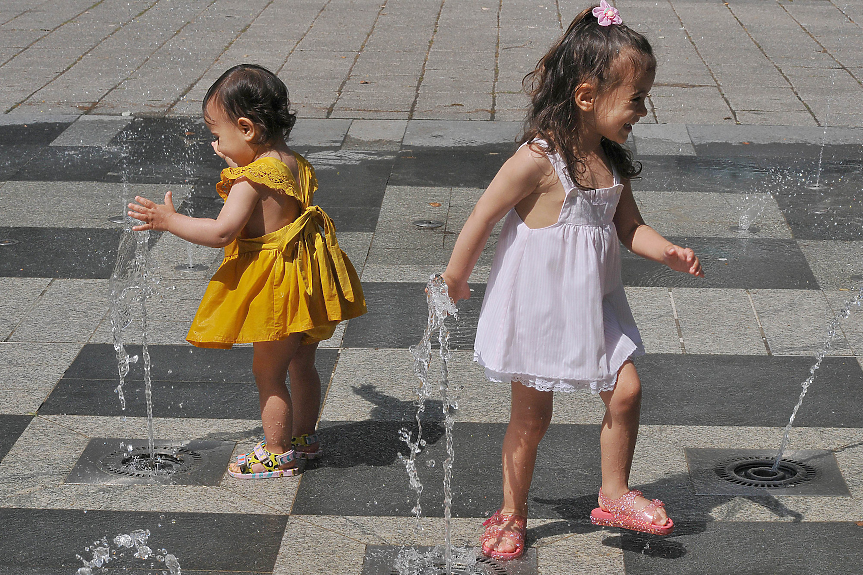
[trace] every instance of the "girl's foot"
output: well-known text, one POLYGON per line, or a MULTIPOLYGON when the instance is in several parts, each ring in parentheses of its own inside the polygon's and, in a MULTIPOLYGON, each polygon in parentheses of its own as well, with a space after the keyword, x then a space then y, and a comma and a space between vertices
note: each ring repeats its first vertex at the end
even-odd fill
POLYGON ((667 515, 664 509, 664 503, 657 499, 650 501, 646 499, 640 491, 634 490, 629 491, 616 499, 607 498, 600 489, 598 500, 600 506, 591 512, 591 522, 595 525, 618 527, 651 534, 662 535, 670 534, 674 528, 674 523, 667 515))
POLYGON ((233 478, 248 479, 261 479, 296 475, 299 471, 293 450, 278 454, 273 453, 266 449, 265 442, 261 441, 257 444, 252 452, 240 455, 235 463, 229 464, 228 472, 233 478))
POLYGON ((481 546, 483 554, 494 559, 503 560, 517 559, 523 555, 525 546, 526 517, 520 515, 501 513, 499 510, 482 524, 487 528, 481 538, 481 546))
POLYGON ((322 455, 319 438, 317 432, 310 434, 306 434, 296 437, 292 437, 291 446, 294 451, 297 458, 304 459, 319 459, 322 455))

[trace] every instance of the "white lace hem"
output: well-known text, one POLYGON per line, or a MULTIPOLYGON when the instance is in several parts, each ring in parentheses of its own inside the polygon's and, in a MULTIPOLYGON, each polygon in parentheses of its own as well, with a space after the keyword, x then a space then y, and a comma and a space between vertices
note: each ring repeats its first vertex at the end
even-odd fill
POLYGON ((507 383, 517 381, 527 386, 542 391, 564 392, 569 393, 579 391, 589 391, 594 394, 614 390, 616 383, 616 373, 611 375, 607 379, 599 380, 553 379, 527 374, 501 373, 485 367, 485 377, 494 382, 507 383))

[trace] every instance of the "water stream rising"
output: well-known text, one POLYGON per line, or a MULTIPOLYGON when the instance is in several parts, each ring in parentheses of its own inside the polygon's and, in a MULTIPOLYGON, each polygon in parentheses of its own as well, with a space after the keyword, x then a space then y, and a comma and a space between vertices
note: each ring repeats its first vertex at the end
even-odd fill
MULTIPOLYGON (((123 219, 124 229, 119 243, 117 259, 109 282, 110 296, 110 310, 112 339, 118 366, 119 383, 115 390, 121 403, 121 407, 125 412, 126 406, 124 384, 132 363, 136 363, 139 359, 137 355, 130 356, 125 349, 126 341, 124 332, 133 322, 133 313, 136 306, 140 310, 141 320, 141 338, 148 425, 148 442, 151 465, 154 471, 156 467, 152 406, 152 392, 151 363, 147 340, 148 328, 147 300, 153 293, 158 280, 153 270, 150 255, 150 231, 135 232, 131 229, 136 221, 126 215, 123 219)), ((130 200, 128 188, 127 165, 128 152, 123 147, 121 151, 122 181, 122 194, 119 200, 124 210, 130 200)))
POLYGON ((439 343, 440 367, 440 380, 437 387, 442 403, 445 431, 447 457, 443 464, 444 474, 444 501, 445 535, 444 555, 446 574, 452 574, 453 554, 451 540, 452 467, 454 456, 452 432, 453 424, 453 411, 458 408, 457 399, 450 393, 448 378, 448 368, 451 357, 449 346, 449 331, 445 323, 446 317, 452 315, 456 320, 458 311, 448 294, 447 285, 439 274, 434 274, 430 279, 426 287, 428 310, 428 321, 421 342, 409 348, 414 358, 414 370, 421 383, 417 391, 417 405, 416 420, 418 430, 416 440, 412 439, 411 433, 406 428, 400 429, 399 436, 409 447, 409 456, 404 456, 400 452, 399 457, 405 465, 411 486, 417 494, 417 504, 412 510, 416 517, 418 529, 420 525, 422 485, 417 473, 416 458, 426 444, 422 436, 422 426, 421 417, 425 410, 425 401, 431 397, 435 390, 435 386, 429 373, 431 358, 433 337, 437 337, 439 343))
POLYGON ((798 401, 793 410, 788 423, 785 428, 782 440, 772 468, 773 473, 777 472, 783 454, 787 446, 791 429, 798 411, 809 388, 815 378, 816 373, 825 357, 832 347, 832 342, 836 337, 840 321, 850 316, 851 308, 855 305, 859 307, 863 301, 863 286, 861 284, 856 295, 851 299, 846 301, 841 309, 833 318, 828 327, 828 335, 816 357, 816 361, 809 370, 810 376, 801 383, 802 389, 798 401))

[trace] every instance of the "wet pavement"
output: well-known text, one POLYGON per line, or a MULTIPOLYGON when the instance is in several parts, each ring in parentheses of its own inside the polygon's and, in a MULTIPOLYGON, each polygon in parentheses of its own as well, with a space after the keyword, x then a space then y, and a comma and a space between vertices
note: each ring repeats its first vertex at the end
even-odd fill
MULTIPOLYGON (((520 126, 516 82, 580 4, 522 2, 290 2, 189 2, 11 4, 1 12, 0 41, 10 79, 0 122, 0 401, 0 573, 38 575, 76 572, 101 538, 148 528, 150 547, 176 554, 184 573, 361 574, 381 546, 436 545, 444 540, 442 465, 445 453, 440 402, 430 401, 423 424, 428 447, 420 458, 424 531, 416 531, 399 429, 413 427, 416 380, 408 347, 420 341, 426 318, 424 281, 444 268, 458 232, 479 195, 514 148, 520 126), (221 207, 214 187, 221 164, 209 148, 209 134, 194 114, 214 74, 245 57, 295 76, 317 61, 317 71, 290 85, 300 116, 290 143, 314 164, 321 185, 315 200, 335 219, 339 240, 362 276, 370 313, 345 324, 317 353, 323 400, 319 419, 326 455, 297 478, 243 482, 224 474, 227 458, 252 448, 262 435, 248 346, 225 351, 192 348, 183 340, 208 279, 222 258, 219 250, 191 246, 165 233, 149 242, 158 283, 148 305, 155 437, 165 446, 187 445, 198 471, 171 482, 142 484, 120 474, 106 481, 103 459, 147 438, 141 361, 127 379, 125 413, 116 395, 117 373, 110 324, 108 284, 123 230, 114 220, 132 195, 160 198, 168 188, 194 215, 214 216, 221 207), (285 30, 286 51, 255 40, 270 33, 274 22, 285 30), (112 59, 119 46, 132 46, 125 69, 112 59), (474 49, 464 56, 464 26, 476 31, 474 49), (11 75, 39 53, 45 66, 11 75), (417 228, 417 219, 444 222, 436 229, 417 228)), ((631 146, 645 169, 633 186, 642 214, 659 232, 698 250, 707 280, 694 280, 625 255, 623 281, 648 354, 636 361, 644 386, 641 427, 631 484, 666 503, 678 527, 674 535, 660 539, 591 526, 588 519, 599 485, 599 398, 578 394, 557 396, 552 426, 542 444, 529 502, 528 542, 539 573, 857 573, 863 558, 863 417, 855 399, 863 387, 863 325, 858 307, 843 322, 794 423, 789 449, 818 451, 812 462, 827 461, 806 489, 705 495, 693 453, 774 451, 833 317, 863 284, 863 138, 859 76, 860 9, 855 3, 730 1, 617 3, 649 32, 661 57, 652 115, 635 127, 631 146), (823 22, 838 15, 842 23, 829 30, 823 22)), ((482 522, 500 503, 500 446, 509 412, 508 387, 488 383, 471 360, 472 339, 496 239, 494 233, 471 279, 474 292, 453 328, 451 378, 461 397, 456 417, 452 531, 454 544, 476 546, 482 522)), ((160 569, 128 555, 112 564, 133 573, 160 569)), ((130 353, 141 354, 137 315, 127 331, 130 353)))

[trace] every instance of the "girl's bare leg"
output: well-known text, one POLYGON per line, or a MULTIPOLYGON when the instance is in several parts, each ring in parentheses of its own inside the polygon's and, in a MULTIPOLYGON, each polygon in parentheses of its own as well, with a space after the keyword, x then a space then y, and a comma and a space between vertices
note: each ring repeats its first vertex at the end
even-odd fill
MULTIPOLYGON (((503 483, 503 502, 501 513, 527 516, 527 497, 535 466, 538 445, 548 429, 552 415, 553 405, 553 393, 538 390, 516 382, 511 382, 511 416, 504 439, 502 451, 503 483)), ((516 547, 510 539, 502 537, 493 543, 495 550, 501 552, 512 552, 516 547)))
MULTIPOLYGON (((294 334, 283 340, 254 343, 253 372, 258 389, 261 415, 267 450, 277 455, 291 450, 291 435, 293 423, 292 401, 286 382, 288 367, 297 350, 302 334, 294 334)), ((231 463, 231 471, 239 471, 235 463, 231 463)), ((253 471, 262 471, 254 467, 253 471)))
MULTIPOLYGON (((602 478, 602 492, 608 498, 617 499, 630 490, 628 482, 639 428, 641 397, 641 385, 635 367, 631 361, 626 361, 619 371, 616 385, 613 390, 599 393, 606 406, 606 412, 603 420, 600 438, 602 478)), ((667 516, 663 508, 659 508, 654 519, 654 524, 665 525, 667 516)), ((643 497, 635 500, 635 508, 640 509, 650 502, 643 497)))
MULTIPOLYGON (((299 346, 290 362, 289 366, 293 411, 292 435, 296 437, 306 434, 314 433, 320 409, 321 393, 321 384, 319 375, 315 366, 315 355, 318 343, 299 346)), ((309 451, 313 451, 318 447, 314 444, 307 447, 309 451)))

